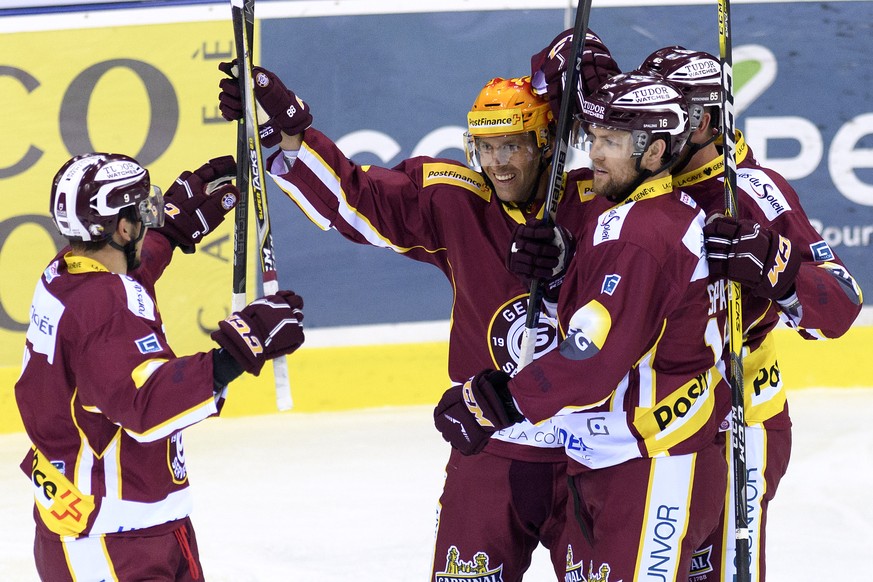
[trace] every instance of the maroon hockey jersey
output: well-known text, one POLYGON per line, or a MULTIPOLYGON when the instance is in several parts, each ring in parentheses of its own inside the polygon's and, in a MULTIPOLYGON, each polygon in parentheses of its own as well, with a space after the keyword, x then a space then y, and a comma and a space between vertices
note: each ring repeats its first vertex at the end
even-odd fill
MULTIPOLYGON (((310 219, 323 230, 334 228, 350 241, 391 249, 408 257, 434 265, 442 271, 454 290, 447 371, 452 382, 461 383, 486 368, 500 369, 512 374, 516 372, 526 315, 528 288, 504 266, 514 228, 527 219, 520 211, 502 204, 478 173, 453 160, 419 157, 406 160, 393 168, 355 165, 330 140, 312 127, 304 133, 304 142, 293 165, 289 168, 280 150, 268 160, 267 167, 273 179, 310 219)), ((537 427, 524 423, 496 434, 486 450, 492 453, 525 460, 564 459, 563 453, 550 427, 537 427)), ((591 172, 582 170, 572 173, 558 211, 562 225, 582 221, 586 188, 579 183, 591 172)), ((541 317, 537 345, 537 355, 558 345, 554 318, 541 317)))
POLYGON ((557 348, 522 369, 509 384, 522 413, 535 423, 553 417, 569 457, 585 467, 595 469, 618 464, 633 458, 696 452, 712 442, 729 409, 730 395, 724 376, 724 345, 726 314, 724 283, 710 280, 703 245, 703 212, 688 196, 673 190, 670 176, 645 183, 618 206, 599 196, 589 204, 590 219, 577 234, 577 249, 564 280, 558 304, 559 324, 565 338, 557 348))
POLYGON ((96 535, 144 528, 187 517, 191 508, 181 429, 217 413, 223 400, 213 393, 212 359, 208 352, 177 358, 167 343, 160 314, 154 299, 154 283, 169 261, 172 250, 165 236, 148 232, 142 252, 144 266, 127 276, 110 272, 98 262, 62 251, 48 265, 36 286, 27 333, 22 373, 15 387, 15 397, 27 433, 33 444, 21 467, 31 477, 35 499, 35 516, 39 530, 62 536, 96 535))
MULTIPOLYGON (((780 319, 806 339, 822 340, 839 337, 847 331, 860 312, 862 301, 861 289, 842 262, 811 224, 794 189, 775 171, 762 167, 756 162, 741 133, 737 132, 737 179, 736 200, 738 217, 752 220, 788 238, 792 245, 791 253, 799 253, 802 261, 795 283, 796 294, 778 303, 743 292, 744 359, 745 420, 750 426, 766 422, 769 428, 786 428, 790 426, 783 383, 770 333, 780 319)), ((705 165, 686 172, 674 179, 674 185, 689 194, 707 213, 724 212, 724 159, 720 157, 705 165)))

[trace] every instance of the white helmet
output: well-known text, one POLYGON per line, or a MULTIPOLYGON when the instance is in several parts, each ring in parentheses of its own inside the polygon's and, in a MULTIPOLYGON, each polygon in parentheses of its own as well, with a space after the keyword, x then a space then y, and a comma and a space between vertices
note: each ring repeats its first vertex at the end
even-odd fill
POLYGON ((160 190, 150 184, 148 171, 132 158, 122 154, 100 153, 91 153, 72 158, 61 167, 53 181, 50 204, 50 213, 60 233, 70 241, 100 241, 110 238, 115 228, 121 208, 133 206, 134 218, 143 222, 143 226, 157 228, 163 225, 163 198, 160 190))

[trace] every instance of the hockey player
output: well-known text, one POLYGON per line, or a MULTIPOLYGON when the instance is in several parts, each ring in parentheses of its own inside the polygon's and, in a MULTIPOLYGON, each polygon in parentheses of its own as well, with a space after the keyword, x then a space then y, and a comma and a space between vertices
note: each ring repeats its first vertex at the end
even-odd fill
MULTIPOLYGON (((504 265, 513 230, 531 216, 541 215, 553 145, 553 118, 548 102, 532 93, 529 78, 492 79, 477 96, 468 117, 467 152, 474 169, 452 160, 421 157, 405 160, 393 168, 362 167, 349 160, 328 137, 311 127, 309 108, 270 71, 255 68, 255 94, 269 118, 260 122, 261 140, 266 147, 281 145, 265 164, 275 182, 323 230, 334 228, 351 241, 390 249, 441 269, 454 289, 448 368, 450 380, 459 384, 484 367, 492 366, 511 374, 516 370, 529 289, 504 265)), ((465 456, 452 449, 440 503, 431 578, 446 582, 498 575, 506 582, 519 582, 530 564, 532 552, 541 543, 549 549, 558 581, 566 578, 566 544, 561 543, 567 494, 565 456, 550 427, 520 423, 494 435, 480 456, 465 456)), ((597 46, 586 44, 586 49, 606 52, 594 69, 593 59, 585 60, 586 79, 595 85, 618 70, 599 38, 597 46)), ((235 78, 221 81, 221 112, 231 121, 243 114, 235 78)), ((539 331, 547 346, 555 344, 554 321, 544 317, 539 331)), ((572 180, 562 203, 578 208, 582 206, 576 180, 572 180)), ((221 64, 221 71, 231 74, 231 64, 221 64)))
POLYGON ((703 244, 704 214, 694 201, 673 188, 670 171, 689 134, 686 101, 678 89, 659 78, 633 73, 615 76, 584 101, 582 115, 594 170, 592 200, 581 229, 574 229, 577 249, 565 275, 558 302, 558 323, 563 336, 558 348, 540 356, 511 379, 503 371, 485 370, 447 391, 435 410, 435 420, 444 437, 458 449, 475 452, 482 440, 523 418, 536 423, 552 417, 568 457, 572 488, 579 498, 578 515, 594 546, 579 553, 571 538, 567 553, 577 559, 574 579, 637 580, 647 578, 676 581, 687 579, 693 552, 719 521, 726 479, 723 434, 718 431, 729 405, 729 389, 724 379, 723 342, 726 318, 723 285, 709 279, 703 244))
MULTIPOLYGON (((791 446, 791 424, 785 390, 771 332, 780 318, 804 338, 823 340, 844 335, 861 310, 862 296, 860 288, 835 253, 811 225, 793 188, 776 171, 759 166, 740 132, 736 132, 738 218, 716 218, 705 227, 710 268, 715 276, 726 276, 743 284, 742 322, 744 326, 743 351, 748 520, 750 528, 751 582, 765 581, 765 537, 768 507, 788 466, 791 446)), ((659 49, 646 58, 640 69, 667 78, 684 91, 695 125, 683 163, 683 170, 676 173, 673 184, 691 196, 709 216, 724 212, 723 156, 715 142, 721 136, 720 115, 722 97, 720 60, 710 54, 673 46, 659 49)), ((694 582, 732 581, 735 574, 735 543, 732 477, 729 481, 724 520, 719 529, 701 547, 690 580, 694 582)))
POLYGON ((195 535, 189 516, 192 504, 181 430, 221 411, 228 383, 245 371, 257 374, 266 360, 294 351, 303 342, 301 297, 286 291, 257 300, 220 323, 212 336, 221 347, 179 358, 168 345, 153 288, 177 246, 192 252, 196 243, 219 225, 238 199, 238 189, 228 182, 235 173, 235 162, 228 156, 212 160, 194 172, 183 172, 164 196, 150 183, 149 172, 131 157, 119 154, 93 153, 71 158, 55 176, 52 188, 50 210, 53 221, 70 245, 49 262, 35 288, 21 374, 15 386, 16 402, 32 446, 21 466, 33 483, 36 530, 34 552, 37 571, 42 580, 63 581, 130 580, 190 581, 203 579, 195 535))

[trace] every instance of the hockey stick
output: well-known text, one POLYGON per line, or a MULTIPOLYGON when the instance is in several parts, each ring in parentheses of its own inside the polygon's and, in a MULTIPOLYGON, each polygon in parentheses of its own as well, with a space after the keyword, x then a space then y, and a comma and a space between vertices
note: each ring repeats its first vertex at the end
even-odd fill
MULTIPOLYGON (((256 105, 252 75, 252 34, 254 22, 254 0, 231 0, 233 25, 236 46, 238 67, 245 113, 246 155, 250 172, 250 185, 253 195, 264 295, 275 294, 278 290, 278 275, 275 262, 269 216, 267 197, 265 189, 266 185, 256 115, 256 105)), ((289 410, 293 405, 288 374, 287 360, 284 355, 273 360, 277 406, 279 410, 289 410)))
MULTIPOLYGON (((587 32, 592 0, 578 0, 566 80, 561 99, 549 184, 544 205, 545 209, 544 218, 549 226, 553 224, 558 200, 564 185, 564 173, 575 102, 575 93, 580 73, 582 49, 587 32)), ((538 278, 531 281, 525 326, 522 338, 518 367, 519 371, 533 360, 536 346, 539 315, 542 298, 542 283, 538 278)))
MULTIPOLYGON (((232 292, 231 312, 238 312, 248 303, 246 294, 247 282, 248 225, 249 183, 249 164, 243 162, 248 159, 248 144, 246 136, 246 120, 244 116, 239 119, 237 127, 237 150, 236 157, 238 161, 236 182, 239 193, 239 200, 235 210, 232 292)), ((247 49, 251 53, 253 28, 249 28, 245 21, 248 43, 247 49)), ((240 95, 246 94, 242 76, 238 69, 237 76, 240 88, 240 95)), ((238 63, 242 63, 243 52, 238 42, 236 49, 238 63)), ((241 36, 235 33, 235 40, 241 41, 241 36)))
MULTIPOLYGON (((733 475, 735 526, 735 563, 736 573, 734 580, 738 582, 750 582, 749 532, 747 509, 747 482, 745 452, 744 387, 742 355, 743 337, 741 292, 739 283, 728 280, 727 284, 730 366, 729 376, 732 402, 731 441, 731 452, 733 475)), ((733 84, 732 69, 732 44, 729 0, 718 0, 718 12, 720 56, 722 67, 722 123, 724 146, 724 180, 726 217, 737 216, 736 195, 737 177, 733 84)))

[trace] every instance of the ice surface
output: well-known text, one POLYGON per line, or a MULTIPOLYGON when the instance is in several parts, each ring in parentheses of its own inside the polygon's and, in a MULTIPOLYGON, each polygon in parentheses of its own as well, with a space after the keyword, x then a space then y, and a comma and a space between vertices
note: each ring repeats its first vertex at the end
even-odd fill
MULTIPOLYGON (((288 413, 241 419, 212 419, 185 431, 186 454, 195 500, 194 521, 207 580, 214 582, 342 582, 427 581, 430 567, 436 502, 440 492, 448 447, 432 427, 431 407, 404 407, 337 413, 288 413)), ((791 582, 825 577, 829 580, 867 580, 873 571, 873 424, 873 388, 821 389, 788 392, 795 427, 792 460, 772 506, 768 531, 768 581, 791 582)), ((0 581, 27 582, 37 580, 32 562, 31 496, 27 479, 16 467, 28 445, 25 435, 0 435, 0 581)), ((554 581, 544 551, 539 549, 526 581, 554 581)))

